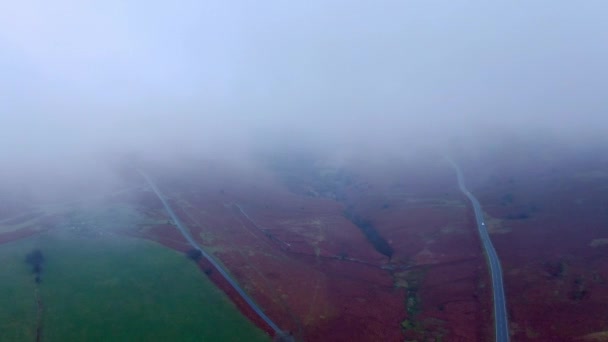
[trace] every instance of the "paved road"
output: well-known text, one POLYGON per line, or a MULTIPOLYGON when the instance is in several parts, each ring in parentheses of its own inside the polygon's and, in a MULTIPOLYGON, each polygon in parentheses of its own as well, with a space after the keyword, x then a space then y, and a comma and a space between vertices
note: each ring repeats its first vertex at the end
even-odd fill
POLYGON ((465 186, 464 177, 458 165, 450 159, 448 159, 457 173, 458 183, 460 189, 472 203, 478 230, 489 263, 492 281, 494 308, 495 330, 496 342, 508 342, 510 338, 509 335, 508 320, 501 265, 499 259, 488 233, 479 201, 473 195, 465 186))
POLYGON ((192 238, 188 229, 184 227, 168 203, 163 195, 152 180, 144 172, 140 171, 139 172, 146 180, 149 185, 161 201, 165 209, 178 229, 186 239, 195 249, 199 250, 202 254, 231 285, 247 303, 258 315, 262 319, 275 331, 275 334, 280 336, 284 334, 279 328, 262 310, 253 300, 238 284, 211 255, 205 252, 201 246, 192 238))

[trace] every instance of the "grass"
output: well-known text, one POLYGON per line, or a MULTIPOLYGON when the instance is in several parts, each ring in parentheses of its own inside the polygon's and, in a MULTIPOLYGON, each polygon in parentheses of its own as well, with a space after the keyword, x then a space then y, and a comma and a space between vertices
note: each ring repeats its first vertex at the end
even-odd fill
POLYGON ((43 341, 268 341, 269 337, 241 314, 225 294, 215 287, 195 265, 181 254, 150 242, 110 235, 92 238, 64 231, 22 240, 0 246, 0 341, 35 341, 36 313, 34 276, 24 260, 26 253, 36 248, 41 250, 46 259, 43 266, 42 283, 38 285, 43 303, 43 341))
POLYGON ((35 286, 34 278, 25 262, 25 252, 21 253, 14 253, 19 250, 14 244, 0 245, 0 262, 2 266, 0 268, 0 341, 35 341, 36 304, 34 296, 35 286))

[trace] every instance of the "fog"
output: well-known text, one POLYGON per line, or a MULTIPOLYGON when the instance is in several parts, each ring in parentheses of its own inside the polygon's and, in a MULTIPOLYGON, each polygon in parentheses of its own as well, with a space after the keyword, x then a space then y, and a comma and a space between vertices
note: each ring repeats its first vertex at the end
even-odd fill
POLYGON ((443 150, 455 144, 480 149, 490 142, 514 136, 572 144, 601 144, 608 122, 605 97, 608 77, 606 37, 608 4, 604 1, 536 1, 532 2, 432 1, 184 1, 41 1, 3 1, 0 5, 0 134, 3 177, 62 177, 67 180, 106 168, 107 161, 133 154, 170 160, 189 155, 223 158, 247 158, 264 149, 305 149, 340 155, 369 155, 375 158, 423 149, 443 150))

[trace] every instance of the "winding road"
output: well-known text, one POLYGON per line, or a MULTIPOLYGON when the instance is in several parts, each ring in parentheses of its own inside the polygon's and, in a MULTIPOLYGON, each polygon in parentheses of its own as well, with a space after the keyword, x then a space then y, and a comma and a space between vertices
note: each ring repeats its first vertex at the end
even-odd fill
POLYGON ((244 301, 249 305, 251 309, 255 311, 258 316, 272 328, 277 336, 280 336, 284 334, 282 331, 262 310, 253 300, 238 284, 215 259, 204 250, 192 237, 188 229, 184 227, 168 203, 166 199, 149 176, 140 170, 138 170, 161 201, 165 209, 178 229, 190 244, 194 248, 201 252, 202 256, 206 258, 239 294, 244 301))
POLYGON ((489 264, 492 281, 494 308, 495 336, 497 342, 508 342, 510 338, 509 336, 508 317, 507 313, 502 271, 500 261, 488 233, 479 201, 473 195, 465 186, 464 177, 458 165, 452 160, 448 158, 448 160, 455 170, 457 175, 459 188, 472 203, 478 230, 489 264))

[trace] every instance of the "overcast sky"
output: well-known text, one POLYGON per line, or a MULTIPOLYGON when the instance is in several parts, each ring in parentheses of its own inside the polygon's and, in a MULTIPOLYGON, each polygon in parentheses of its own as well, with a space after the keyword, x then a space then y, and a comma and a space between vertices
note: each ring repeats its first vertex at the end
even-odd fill
POLYGON ((18 162, 46 164, 95 151, 151 151, 162 146, 166 152, 190 150, 229 153, 259 144, 308 145, 330 149, 348 147, 372 150, 387 146, 440 143, 456 138, 483 138, 508 131, 580 138, 603 134, 608 126, 607 102, 608 58, 608 1, 314 1, 159 1, 139 0, 69 1, 21 0, 0 2, 0 150, 3 164, 18 162))

